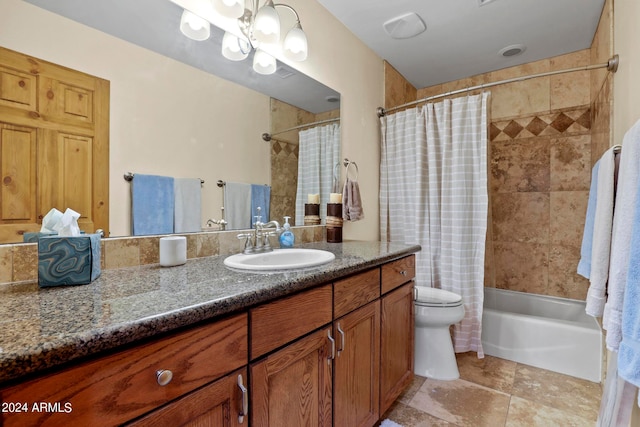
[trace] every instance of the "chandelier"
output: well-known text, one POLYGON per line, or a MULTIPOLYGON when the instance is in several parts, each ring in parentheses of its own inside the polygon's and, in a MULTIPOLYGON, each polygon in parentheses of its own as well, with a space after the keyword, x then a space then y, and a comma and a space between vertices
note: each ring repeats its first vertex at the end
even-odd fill
MULTIPOLYGON (((293 7, 285 4, 274 4, 272 0, 266 0, 262 6, 259 5, 260 0, 210 0, 214 11, 225 18, 236 19, 238 31, 225 31, 222 42, 222 55, 226 58, 233 61, 240 61, 246 59, 253 50, 253 70, 261 74, 273 74, 276 70, 277 66, 275 57, 268 53, 262 48, 279 44, 281 37, 281 20, 276 8, 281 8, 290 11, 295 16, 295 23, 288 31, 282 41, 281 48, 285 57, 294 61, 305 61, 308 54, 307 38, 301 26, 299 16, 293 7)), ((195 40, 206 40, 210 35, 210 22, 203 18, 185 9, 181 19, 180 29, 184 35, 195 40)))

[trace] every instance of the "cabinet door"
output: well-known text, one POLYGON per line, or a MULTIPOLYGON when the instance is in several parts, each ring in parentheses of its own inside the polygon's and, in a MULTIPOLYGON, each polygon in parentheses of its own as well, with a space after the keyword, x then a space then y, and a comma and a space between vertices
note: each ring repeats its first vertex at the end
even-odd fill
POLYGON ((276 427, 330 427, 332 418, 332 382, 331 378, 332 348, 330 340, 331 328, 323 328, 252 364, 250 369, 251 377, 251 427, 276 427))
POLYGON ((172 403, 167 405, 128 425, 138 427, 148 426, 153 427, 172 427, 181 426, 186 427, 191 426, 196 427, 233 427, 249 424, 245 413, 247 402, 246 389, 243 391, 238 384, 238 377, 240 377, 242 384, 246 384, 246 369, 242 369, 187 395, 172 403))
POLYGON ((377 300, 335 321, 334 326, 337 350, 334 365, 334 426, 339 427, 358 427, 373 426, 379 419, 379 380, 380 358, 379 346, 380 340, 380 301, 377 300))
POLYGON ((384 413, 401 393, 410 383, 413 377, 414 349, 414 316, 413 293, 413 282, 409 282, 397 289, 382 298, 381 345, 380 412, 384 413))

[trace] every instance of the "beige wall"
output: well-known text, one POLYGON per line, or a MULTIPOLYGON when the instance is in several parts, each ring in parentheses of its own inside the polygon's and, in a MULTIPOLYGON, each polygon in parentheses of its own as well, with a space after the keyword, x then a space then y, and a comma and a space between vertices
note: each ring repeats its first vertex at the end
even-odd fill
MULTIPOLYGON (((269 145, 259 138, 269 125, 269 99, 211 75, 74 22, 18 0, 0 0, 0 45, 107 79, 111 81, 111 119, 110 214, 112 235, 129 235, 129 185, 121 176, 126 172, 160 174, 182 177, 198 177, 206 181, 203 191, 203 220, 212 217, 219 218, 223 192, 214 183, 219 179, 249 182, 270 182, 269 145)), ((341 93, 343 154, 360 164, 360 181, 366 220, 344 226, 344 239, 378 240, 378 184, 379 146, 378 125, 374 109, 382 104, 382 61, 350 33, 318 3, 298 0, 290 3, 300 12, 309 40, 310 57, 306 62, 289 64, 341 93)))
POLYGON ((621 143, 625 133, 640 117, 640 51, 637 46, 640 41, 640 2, 633 0, 614 0, 614 48, 616 53, 620 55, 620 64, 619 69, 614 79, 614 123, 614 139, 615 143, 621 143))
MULTIPOLYGON (((638 23, 640 19, 640 3, 636 0, 615 0, 613 16, 614 26, 614 51, 621 56, 619 69, 614 78, 613 87, 613 107, 614 111, 613 130, 613 139, 615 143, 621 143, 625 133, 636 121, 640 120, 640 51, 637 44, 640 40, 640 27, 638 23)), ((630 426, 640 426, 640 410, 637 405, 633 405, 634 410, 630 426)))

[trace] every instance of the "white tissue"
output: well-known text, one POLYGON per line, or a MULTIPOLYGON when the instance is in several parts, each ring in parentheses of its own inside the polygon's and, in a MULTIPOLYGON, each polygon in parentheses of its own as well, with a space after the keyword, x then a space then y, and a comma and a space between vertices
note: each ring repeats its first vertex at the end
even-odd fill
POLYGON ((63 215, 60 211, 54 208, 47 213, 43 219, 41 228, 40 232, 45 233, 54 233, 56 232, 55 228, 61 219, 63 215))
POLYGON ((80 236, 80 230, 77 222, 80 217, 80 214, 69 208, 67 208, 61 218, 57 225, 54 227, 57 232, 59 236, 65 237, 80 236))

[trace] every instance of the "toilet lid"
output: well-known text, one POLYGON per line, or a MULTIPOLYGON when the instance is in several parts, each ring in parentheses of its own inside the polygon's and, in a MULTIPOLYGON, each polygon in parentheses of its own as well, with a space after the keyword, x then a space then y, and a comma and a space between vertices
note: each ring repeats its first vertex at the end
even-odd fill
POLYGON ((420 286, 416 286, 417 293, 416 302, 418 305, 435 306, 456 306, 462 304, 462 297, 455 293, 440 289, 420 286))

